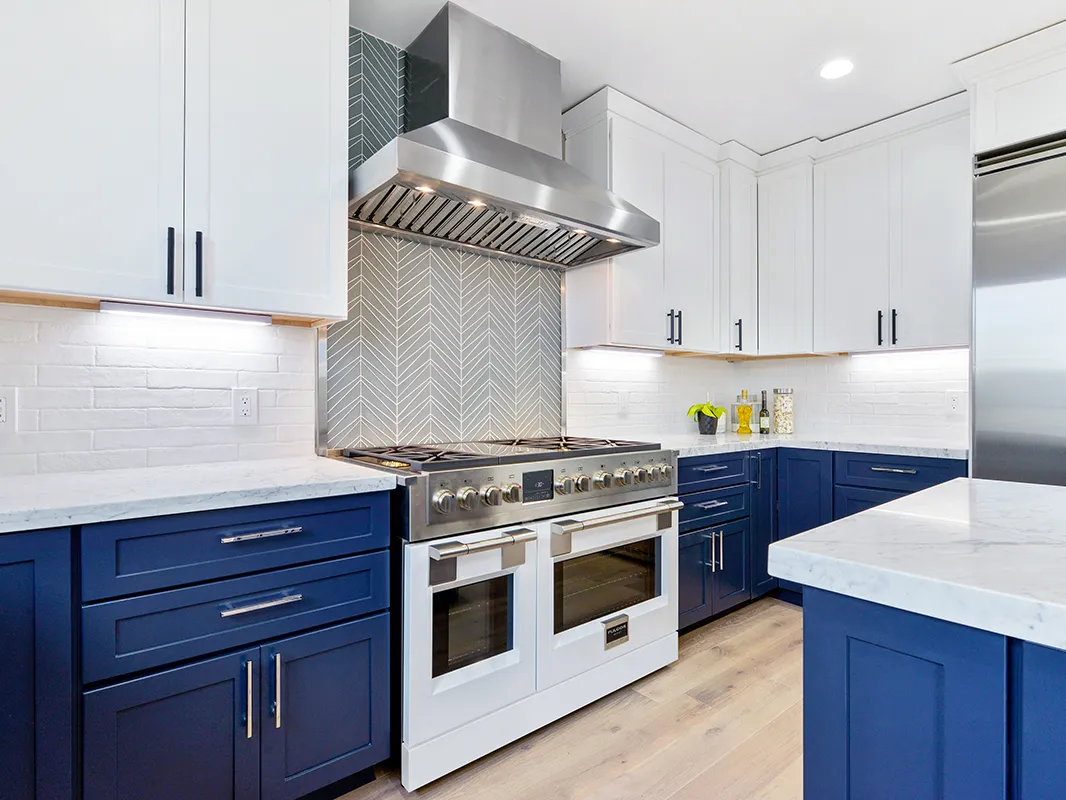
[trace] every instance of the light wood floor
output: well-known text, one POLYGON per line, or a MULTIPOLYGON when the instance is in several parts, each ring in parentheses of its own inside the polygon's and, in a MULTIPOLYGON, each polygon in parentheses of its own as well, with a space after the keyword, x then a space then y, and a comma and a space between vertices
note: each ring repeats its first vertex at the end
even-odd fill
POLYGON ((346 795, 342 800, 396 800, 413 796, 427 800, 714 800, 802 800, 802 611, 778 600, 765 599, 682 636, 678 662, 411 794, 402 790, 397 772, 382 769, 374 782, 346 795))

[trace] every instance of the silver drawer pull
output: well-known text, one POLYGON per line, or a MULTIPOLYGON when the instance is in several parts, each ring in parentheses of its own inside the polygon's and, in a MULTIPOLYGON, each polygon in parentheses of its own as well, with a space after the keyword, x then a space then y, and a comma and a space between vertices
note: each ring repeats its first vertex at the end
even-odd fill
POLYGON ((496 538, 470 543, 464 543, 455 541, 429 547, 429 554, 432 559, 439 561, 445 559, 456 558, 460 556, 495 549, 499 549, 514 544, 528 542, 536 539, 536 532, 530 529, 522 528, 496 538))
POLYGON ((296 593, 271 600, 258 602, 242 606, 225 608, 220 611, 221 617, 226 618, 294 603, 302 601, 303 597, 302 594, 296 593))
POLYGON ((242 542, 283 536, 301 533, 304 529, 300 526, 291 527, 259 532, 222 537, 220 543, 225 544, 242 542))
POLYGON ((885 467, 878 467, 870 467, 870 470, 874 472, 888 473, 910 475, 917 475, 917 469, 909 469, 885 467))
POLYGON ((730 468, 730 465, 726 464, 724 465, 713 465, 702 467, 698 467, 694 468, 694 471, 705 473, 715 472, 728 469, 730 468))
POLYGON ((552 523, 551 531, 555 535, 565 535, 574 533, 579 531, 588 530, 640 519, 678 510, 684 507, 684 503, 679 500, 670 500, 651 507, 620 513, 583 521, 567 520, 552 523))
POLYGON ((708 510, 730 505, 725 501, 715 500, 710 502, 696 504, 696 507, 703 510, 708 510))

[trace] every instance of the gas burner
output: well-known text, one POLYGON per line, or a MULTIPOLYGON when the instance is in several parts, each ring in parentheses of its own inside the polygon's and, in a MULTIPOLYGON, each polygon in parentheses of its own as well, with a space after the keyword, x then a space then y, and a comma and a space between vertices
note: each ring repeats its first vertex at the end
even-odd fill
POLYGON ((425 445, 403 445, 397 446, 344 449, 343 457, 359 462, 408 472, 431 471, 462 466, 476 467, 481 466, 491 466, 498 463, 498 457, 487 456, 483 453, 465 452, 447 446, 425 445))

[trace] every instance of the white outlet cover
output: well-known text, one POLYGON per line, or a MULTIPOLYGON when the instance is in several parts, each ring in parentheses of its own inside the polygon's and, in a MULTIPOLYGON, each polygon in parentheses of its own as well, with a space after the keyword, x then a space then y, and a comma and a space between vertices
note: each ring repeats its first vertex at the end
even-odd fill
POLYGON ((258 390, 253 388, 234 388, 232 391, 233 425, 258 425, 258 390))
POLYGON ((963 393, 958 391, 948 391, 946 397, 947 410, 950 415, 959 415, 964 412, 963 403, 963 393))
POLYGON ((4 435, 15 434, 17 430, 17 413, 18 409, 17 388, 13 387, 0 387, 0 403, 3 407, 3 420, 0 424, 0 435, 4 435))

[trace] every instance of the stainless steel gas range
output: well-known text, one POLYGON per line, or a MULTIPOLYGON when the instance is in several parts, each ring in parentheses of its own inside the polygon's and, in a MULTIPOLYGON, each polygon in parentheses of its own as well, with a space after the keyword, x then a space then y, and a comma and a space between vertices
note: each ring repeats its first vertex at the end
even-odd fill
POLYGON ((412 791, 677 659, 677 498, 676 453, 648 443, 569 437, 550 438, 345 450, 344 458, 402 474, 401 582, 403 674, 401 775, 404 787, 412 791))

